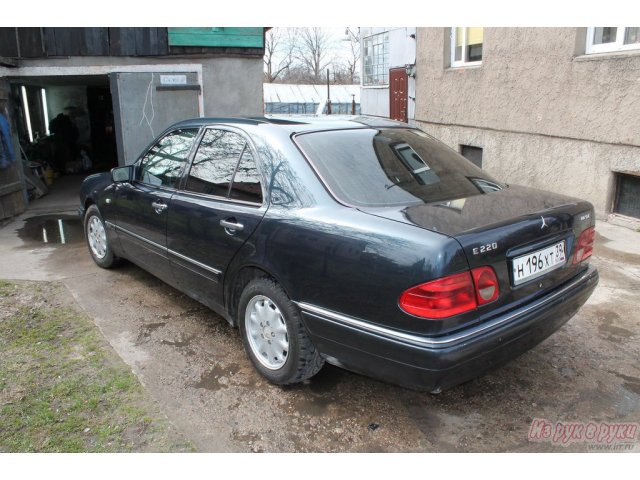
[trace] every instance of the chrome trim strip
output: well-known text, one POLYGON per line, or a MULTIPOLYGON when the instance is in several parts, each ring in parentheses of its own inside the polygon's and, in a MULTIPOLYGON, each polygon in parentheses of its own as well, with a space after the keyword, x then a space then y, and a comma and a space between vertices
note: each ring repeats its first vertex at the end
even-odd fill
POLYGON ((404 333, 341 314, 326 309, 302 302, 295 302, 304 312, 321 319, 330 320, 386 337, 395 340, 409 343, 419 346, 437 348, 444 348, 469 339, 481 333, 499 326, 527 313, 532 310, 543 306, 553 301, 575 287, 592 279, 596 271, 594 267, 590 267, 587 271, 578 278, 554 293, 504 316, 469 329, 464 331, 441 337, 430 337, 404 333))
POLYGON ((193 196, 205 199, 212 201, 218 201, 227 204, 254 207, 257 209, 264 207, 265 203, 252 202, 224 197, 219 196, 210 194, 206 194, 183 189, 177 191, 175 195, 188 196, 193 196))
POLYGON ((221 275, 223 271, 208 266, 202 263, 190 258, 183 255, 171 249, 167 249, 168 253, 188 262, 210 272, 217 275, 221 275))
POLYGON ((122 227, 115 225, 110 222, 106 222, 108 226, 116 229, 116 231, 122 231, 122 232, 147 243, 153 246, 162 251, 175 256, 190 263, 210 272, 216 275, 221 275, 222 271, 208 266, 202 263, 181 254, 175 251, 162 246, 141 236, 130 231, 122 227))
POLYGON ((114 225, 114 227, 118 232, 122 232, 135 238, 151 245, 157 249, 166 252, 167 248, 156 243, 143 237, 124 228, 120 226, 114 225))

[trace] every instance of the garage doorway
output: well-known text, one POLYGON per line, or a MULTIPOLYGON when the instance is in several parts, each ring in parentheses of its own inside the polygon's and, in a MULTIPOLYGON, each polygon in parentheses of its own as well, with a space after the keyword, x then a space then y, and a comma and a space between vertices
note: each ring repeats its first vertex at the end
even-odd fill
POLYGON ((19 112, 16 122, 20 145, 28 160, 42 165, 42 170, 47 172, 47 183, 63 175, 84 174, 107 170, 117 165, 117 154, 114 130, 114 116, 108 76, 104 75, 86 76, 32 77, 12 79, 12 95, 19 112))

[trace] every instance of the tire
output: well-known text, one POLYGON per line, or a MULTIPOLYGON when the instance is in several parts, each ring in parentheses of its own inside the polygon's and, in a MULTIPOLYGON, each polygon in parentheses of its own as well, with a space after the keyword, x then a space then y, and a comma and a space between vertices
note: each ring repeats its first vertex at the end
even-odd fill
POLYGON ((101 215, 96 205, 91 205, 87 210, 85 215, 84 224, 85 239, 92 258, 97 265, 106 269, 111 268, 119 263, 119 258, 115 256, 107 238, 105 225, 101 215))
POLYGON ((301 382, 313 376, 322 368, 324 361, 310 340, 302 322, 301 314, 280 285, 270 278, 258 278, 250 282, 245 288, 239 300, 238 323, 245 349, 254 366, 269 382, 280 385, 287 385, 301 382))

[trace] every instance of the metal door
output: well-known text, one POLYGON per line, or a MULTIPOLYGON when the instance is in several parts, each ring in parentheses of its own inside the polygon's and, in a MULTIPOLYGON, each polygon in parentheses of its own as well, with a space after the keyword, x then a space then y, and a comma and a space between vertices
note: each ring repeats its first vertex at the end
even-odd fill
POLYGON ((408 84, 408 77, 404 68, 395 68, 390 70, 389 78, 390 86, 390 119, 399 121, 406 122, 408 121, 408 114, 407 110, 408 106, 407 98, 408 84))
POLYGON ((111 90, 113 99, 114 117, 119 165, 133 164, 142 151, 158 135, 169 126, 181 120, 202 116, 200 101, 201 91, 197 73, 193 72, 122 72, 110 74, 111 90))

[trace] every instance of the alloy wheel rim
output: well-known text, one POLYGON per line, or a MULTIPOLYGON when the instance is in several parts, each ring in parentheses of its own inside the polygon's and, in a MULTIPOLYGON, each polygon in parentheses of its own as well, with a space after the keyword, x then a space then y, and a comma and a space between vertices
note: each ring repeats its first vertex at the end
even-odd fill
POLYGON ((265 367, 271 370, 277 370, 283 367, 288 357, 289 345, 287 326, 278 306, 270 299, 263 295, 257 295, 250 300, 245 311, 245 326, 250 347, 258 361, 265 367))
POLYGON ((87 236, 90 248, 95 257, 101 259, 105 257, 107 249, 106 233, 102 222, 97 216, 92 216, 89 221, 87 236))

